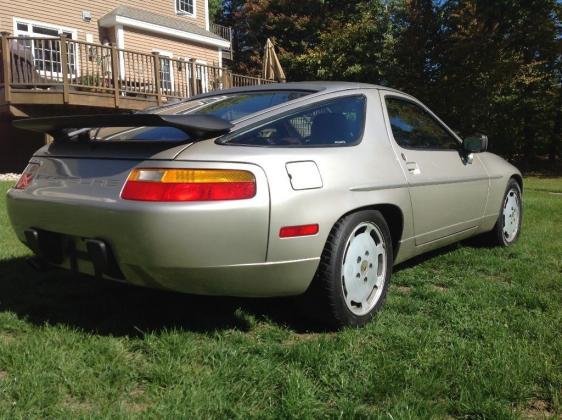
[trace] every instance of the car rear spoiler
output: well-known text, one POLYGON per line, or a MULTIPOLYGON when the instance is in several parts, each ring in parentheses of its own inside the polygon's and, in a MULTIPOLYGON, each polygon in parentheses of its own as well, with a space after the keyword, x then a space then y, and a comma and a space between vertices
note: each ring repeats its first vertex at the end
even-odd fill
POLYGON ((215 116, 194 114, 188 115, 165 115, 145 113, 137 113, 133 114, 102 114, 30 118, 14 121, 13 125, 18 128, 48 134, 56 138, 68 139, 69 130, 77 130, 91 128, 116 127, 174 127, 184 132, 194 139, 201 140, 212 138, 229 132, 234 125, 230 122, 215 116))

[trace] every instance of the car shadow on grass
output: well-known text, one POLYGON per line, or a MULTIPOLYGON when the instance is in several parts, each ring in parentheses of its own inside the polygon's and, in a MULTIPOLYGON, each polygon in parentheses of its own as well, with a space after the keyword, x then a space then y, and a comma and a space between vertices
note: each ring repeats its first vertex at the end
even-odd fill
POLYGON ((30 266, 26 257, 0 261, 0 312, 10 311, 34 325, 59 324, 101 335, 138 337, 148 333, 172 329, 200 332, 210 332, 229 329, 248 331, 256 320, 267 319, 297 332, 304 332, 321 329, 298 315, 296 299, 250 299, 198 296, 144 288, 102 280, 61 270, 37 271, 30 266))
POLYGON ((439 257, 439 256, 448 254, 460 248, 487 249, 492 249, 498 247, 491 242, 490 239, 484 235, 479 235, 474 237, 473 237, 430 251, 407 260, 394 266, 392 271, 395 273, 410 268, 414 267, 426 261, 439 257))
MULTIPOLYGON (((27 258, 0 259, 0 312, 10 311, 34 325, 60 324, 95 334, 103 335, 137 337, 149 333, 172 329, 206 333, 230 329, 249 331, 256 320, 268 320, 298 333, 321 332, 327 331, 326 327, 304 315, 298 298, 252 299, 198 296, 145 288, 103 280, 56 269, 40 272, 30 266, 27 258)), ((395 273, 415 266, 435 257, 452 252, 462 245, 454 244, 414 258, 394 267, 395 273)), ((464 242, 464 246, 479 247, 478 242, 464 242)))

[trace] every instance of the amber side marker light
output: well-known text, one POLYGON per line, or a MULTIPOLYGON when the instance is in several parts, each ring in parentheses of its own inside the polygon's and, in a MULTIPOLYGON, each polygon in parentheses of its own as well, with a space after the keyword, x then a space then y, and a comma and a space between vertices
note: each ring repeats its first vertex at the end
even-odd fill
POLYGON ((292 226, 282 227, 279 234, 280 238, 288 238, 306 236, 311 236, 316 235, 319 231, 319 224, 310 224, 308 225, 292 226))
POLYGON ((208 201, 250 199, 256 195, 256 181, 254 176, 251 172, 240 170, 202 169, 177 169, 155 168, 136 168, 130 174, 121 194, 121 199, 128 200, 165 202, 208 201))

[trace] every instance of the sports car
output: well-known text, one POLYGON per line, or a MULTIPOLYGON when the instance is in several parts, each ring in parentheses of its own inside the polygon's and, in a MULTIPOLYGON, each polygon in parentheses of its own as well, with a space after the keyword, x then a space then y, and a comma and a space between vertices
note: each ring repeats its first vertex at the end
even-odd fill
POLYGON ((522 173, 503 159, 487 151, 488 138, 481 134, 462 139, 419 100, 407 94, 381 86, 338 82, 303 82, 247 87, 213 92, 142 112, 35 118, 15 121, 17 127, 49 134, 55 140, 36 151, 15 187, 8 191, 7 204, 10 220, 20 240, 36 254, 36 262, 136 285, 196 294, 259 297, 304 295, 311 309, 328 324, 338 327, 363 325, 370 320, 385 300, 393 266, 420 254, 478 234, 494 245, 509 246, 519 238, 522 216, 522 173))

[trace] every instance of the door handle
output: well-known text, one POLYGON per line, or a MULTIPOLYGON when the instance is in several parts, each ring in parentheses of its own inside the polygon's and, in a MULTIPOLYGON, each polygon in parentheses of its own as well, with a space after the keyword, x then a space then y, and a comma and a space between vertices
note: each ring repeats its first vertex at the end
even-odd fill
POLYGON ((415 175, 417 175, 421 173, 421 171, 419 165, 415 162, 406 162, 406 166, 410 174, 415 175))

